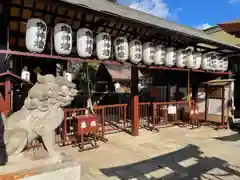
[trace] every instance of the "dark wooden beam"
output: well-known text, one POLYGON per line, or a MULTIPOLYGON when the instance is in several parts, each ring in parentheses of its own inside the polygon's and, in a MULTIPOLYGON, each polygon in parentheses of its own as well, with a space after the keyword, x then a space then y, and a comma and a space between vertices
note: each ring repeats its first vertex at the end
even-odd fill
POLYGON ((139 134, 139 103, 138 86, 138 68, 136 67, 131 67, 131 87, 132 103, 132 135, 134 136, 138 136, 139 134))
MULTIPOLYGON (((42 13, 41 19, 44 19, 45 16, 47 11, 48 5, 49 4, 44 4, 44 9, 45 13, 42 13)), ((49 7, 52 8, 52 6, 49 7)))
POLYGON ((81 21, 78 29, 83 28, 84 28, 86 20, 86 14, 82 14, 81 19, 81 21))
MULTIPOLYGON (((3 1, 1 5, 0 14, 0 23, 1 21, 0 32, 1 36, 0 41, 0 49, 2 50, 6 50, 8 49, 9 33, 8 35, 9 22, 10 10, 8 5, 9 1, 3 1)), ((2 73, 8 70, 9 68, 8 62, 6 62, 6 60, 7 54, 0 54, 0 73, 2 73)))
POLYGON ((121 32, 123 27, 124 27, 124 24, 121 24, 120 28, 117 30, 119 32, 115 35, 118 36, 119 36, 120 32, 121 32))
MULTIPOLYGON (((36 8, 36 2, 34 0, 33 5, 31 9, 31 17, 34 17, 34 15, 36 8)), ((22 9, 24 9, 23 5, 21 8, 22 9)), ((22 16, 23 15, 19 16, 22 17, 22 16)))
POLYGON ((72 23, 69 25, 72 27, 74 23, 75 19, 77 19, 77 14, 79 13, 75 12, 74 13, 74 17, 73 15, 72 23))
MULTIPOLYGON (((34 12, 38 12, 44 14, 50 15, 52 17, 56 16, 64 19, 73 19, 73 18, 64 14, 65 15, 54 13, 56 12, 52 12, 41 9, 34 8, 35 5, 36 7, 36 3, 34 1, 33 7, 23 6, 16 4, 11 4, 10 7, 23 8, 23 9, 31 11, 34 16, 34 12)), ((58 3, 57 6, 58 7, 59 7, 58 3)), ((78 20, 80 19, 75 19, 78 20)))
MULTIPOLYGON (((58 11, 58 4, 55 8, 53 15, 51 17, 51 21, 50 26, 52 29, 55 25, 54 22, 55 24, 56 15, 58 11)), ((53 6, 52 5, 52 7, 53 7, 53 6)))
MULTIPOLYGON (((20 31, 21 27, 20 29, 21 23, 22 22, 18 21, 18 36, 20 36, 20 31)), ((19 15, 19 17, 22 17, 23 8, 20 8, 19 15)), ((16 38, 16 46, 19 46, 19 38, 16 38)), ((21 0, 21 5, 19 6, 23 7, 24 5, 24 0, 21 0)))

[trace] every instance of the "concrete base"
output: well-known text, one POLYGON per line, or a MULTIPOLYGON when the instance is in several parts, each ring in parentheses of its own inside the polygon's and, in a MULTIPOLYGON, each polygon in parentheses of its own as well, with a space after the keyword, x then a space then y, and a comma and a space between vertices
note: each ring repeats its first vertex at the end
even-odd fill
POLYGON ((30 169, 26 169, 22 171, 18 171, 12 172, 11 173, 7 172, 5 173, 1 172, 0 177, 0 179, 6 177, 11 177, 10 179, 17 176, 20 177, 18 176, 22 177, 17 179, 24 180, 51 180, 55 179, 62 180, 80 180, 81 176, 81 166, 77 162, 72 159, 68 158, 67 156, 63 156, 63 161, 60 163, 52 165, 47 165, 39 167, 33 167, 30 169))

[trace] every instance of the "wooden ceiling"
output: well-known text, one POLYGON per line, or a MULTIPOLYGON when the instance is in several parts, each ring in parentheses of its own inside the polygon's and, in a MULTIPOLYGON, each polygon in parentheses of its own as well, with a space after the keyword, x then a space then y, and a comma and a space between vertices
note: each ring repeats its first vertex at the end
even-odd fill
MULTIPOLYGON (((48 27, 48 31, 47 42, 45 49, 43 53, 50 54, 55 54, 53 46, 52 31, 55 24, 62 22, 69 24, 72 28, 73 32, 73 48, 71 56, 77 56, 76 49, 76 33, 79 28, 86 27, 92 30, 95 35, 100 32, 105 31, 111 34, 113 39, 118 36, 124 36, 131 40, 135 38, 139 38, 143 42, 147 41, 151 41, 154 43, 166 43, 168 37, 166 32, 161 32, 161 34, 157 33, 152 29, 147 27, 141 26, 134 26, 130 24, 126 24, 121 21, 111 20, 103 18, 93 13, 84 11, 80 11, 75 8, 70 8, 63 3, 45 3, 37 1, 12 0, 10 4, 9 29, 9 46, 11 50, 27 51, 25 43, 26 24, 29 18, 37 17, 43 20, 47 23, 48 27)), ((181 38, 172 36, 171 40, 171 44, 174 45, 187 46, 181 38)))

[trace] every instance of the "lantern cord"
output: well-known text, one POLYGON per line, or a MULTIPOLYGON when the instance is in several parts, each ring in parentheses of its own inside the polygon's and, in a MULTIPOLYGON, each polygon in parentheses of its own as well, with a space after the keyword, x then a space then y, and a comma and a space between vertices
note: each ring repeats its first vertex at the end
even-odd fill
POLYGON ((87 67, 86 68, 87 73, 86 71, 87 80, 88 94, 88 100, 87 107, 90 112, 90 113, 95 115, 95 113, 93 107, 91 95, 90 85, 89 72, 88 64, 86 62, 87 67))
POLYGON ((191 107, 191 102, 190 89, 190 70, 188 70, 188 88, 187 86, 188 90, 188 96, 189 110, 191 107))

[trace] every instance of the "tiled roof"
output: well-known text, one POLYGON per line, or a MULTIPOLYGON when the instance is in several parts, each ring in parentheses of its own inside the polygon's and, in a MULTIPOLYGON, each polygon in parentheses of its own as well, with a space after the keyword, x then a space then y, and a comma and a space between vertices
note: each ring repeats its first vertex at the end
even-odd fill
POLYGON ((221 30, 221 27, 220 29, 219 24, 235 23, 239 23, 238 22, 240 23, 240 18, 235 19, 230 21, 228 21, 221 23, 217 24, 216 26, 212 26, 208 28, 203 30, 205 32, 209 32, 214 29, 217 31, 221 30))
POLYGON ((240 22, 240 18, 238 18, 233 20, 225 22, 224 21, 224 25, 226 23, 235 23, 240 22))
POLYGON ((240 21, 238 22, 231 22, 220 24, 219 25, 220 28, 224 30, 224 31, 228 33, 237 36, 235 37, 240 37, 240 21))

